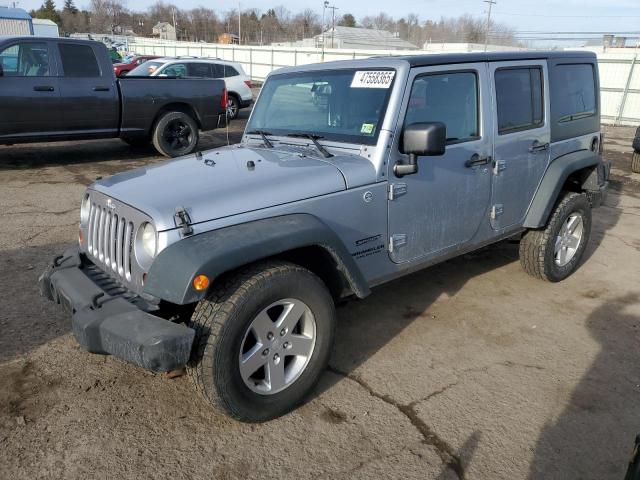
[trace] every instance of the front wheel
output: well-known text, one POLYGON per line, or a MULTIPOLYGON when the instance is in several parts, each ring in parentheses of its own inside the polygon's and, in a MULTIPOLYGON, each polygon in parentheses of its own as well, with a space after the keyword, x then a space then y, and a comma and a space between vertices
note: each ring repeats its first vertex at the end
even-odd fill
POLYGON ((158 152, 167 157, 176 157, 189 154, 196 148, 199 138, 198 126, 192 117, 183 112, 174 111, 164 113, 158 120, 155 125, 152 138, 154 146, 158 152))
POLYGON ((578 267, 589 239, 592 221, 590 204, 586 195, 570 192, 565 194, 555 208, 547 225, 544 229, 526 231, 520 242, 519 253, 521 265, 529 275, 548 281, 555 282, 563 280, 573 273, 578 267))
POLYGON ((633 173, 640 173, 640 151, 634 151, 632 158, 631 169, 633 173))
POLYGON ((287 262, 273 261, 250 266, 224 279, 197 306, 190 323, 196 331, 192 360, 189 367, 190 376, 208 401, 241 421, 262 422, 282 415, 297 407, 318 381, 328 362, 333 342, 335 326, 335 312, 332 298, 323 282, 309 270, 287 262))

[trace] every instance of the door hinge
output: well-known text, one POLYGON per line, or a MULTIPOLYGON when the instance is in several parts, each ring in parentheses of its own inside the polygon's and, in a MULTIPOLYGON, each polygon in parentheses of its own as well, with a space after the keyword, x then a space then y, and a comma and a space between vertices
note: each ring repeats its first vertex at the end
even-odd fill
POLYGON ((492 206, 490 216, 492 220, 494 220, 498 217, 503 214, 504 210, 503 205, 501 204, 497 204, 492 206))
POLYGON ((393 252, 399 247, 406 245, 407 241, 407 235, 405 234, 394 234, 390 237, 389 244, 389 252, 393 252))
POLYGON ((388 191, 388 199, 393 200, 407 193, 407 183, 395 183, 389 184, 388 191))
POLYGON ((494 175, 497 175, 502 171, 506 169, 506 161, 502 160, 498 160, 493 162, 493 171, 494 175))

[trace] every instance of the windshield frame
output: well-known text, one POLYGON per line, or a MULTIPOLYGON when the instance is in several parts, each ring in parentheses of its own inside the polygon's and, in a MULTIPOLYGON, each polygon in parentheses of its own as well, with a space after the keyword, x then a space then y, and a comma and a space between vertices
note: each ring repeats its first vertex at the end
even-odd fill
POLYGON ((353 73, 360 71, 389 71, 394 72, 394 77, 386 91, 385 97, 381 105, 381 111, 377 123, 379 126, 373 136, 329 132, 321 130, 315 131, 311 131, 303 129, 287 129, 273 128, 268 125, 264 125, 260 126, 252 124, 258 103, 265 101, 261 91, 255 106, 252 110, 250 117, 245 128, 245 133, 254 130, 261 130, 269 132, 272 136, 282 136, 286 137, 289 134, 308 134, 319 135, 318 139, 322 141, 336 143, 345 143, 359 145, 376 145, 382 129, 399 72, 397 68, 388 66, 380 67, 369 66, 363 67, 351 67, 331 68, 312 70, 301 70, 290 72, 270 74, 262 88, 263 90, 270 81, 291 78, 329 74, 336 74, 348 72, 353 73))

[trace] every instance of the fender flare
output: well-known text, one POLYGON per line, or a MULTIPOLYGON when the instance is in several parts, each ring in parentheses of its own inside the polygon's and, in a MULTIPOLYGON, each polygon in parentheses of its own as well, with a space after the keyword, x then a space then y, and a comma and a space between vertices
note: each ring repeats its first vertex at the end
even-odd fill
POLYGON ((524 221, 524 227, 529 228, 540 228, 545 225, 557 200, 561 190, 567 179, 570 175, 580 170, 591 167, 597 167, 601 162, 600 155, 589 150, 581 150, 560 156, 551 162, 545 173, 532 201, 524 221))
POLYGON ((366 297, 370 292, 369 286, 359 268, 338 236, 324 223, 315 216, 308 214, 292 214, 258 220, 218 229, 188 237, 165 248, 152 263, 144 289, 145 293, 169 302, 182 305, 196 302, 205 296, 206 291, 198 292, 192 286, 193 279, 196 275, 203 274, 208 276, 212 283, 216 277, 226 272, 250 263, 303 247, 318 246, 326 250, 335 261, 338 269, 353 292, 360 298, 366 297))

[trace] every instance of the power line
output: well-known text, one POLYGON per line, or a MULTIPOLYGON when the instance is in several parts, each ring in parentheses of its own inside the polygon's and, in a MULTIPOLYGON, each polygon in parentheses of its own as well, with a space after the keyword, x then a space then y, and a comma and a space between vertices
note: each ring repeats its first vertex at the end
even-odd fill
MULTIPOLYGON (((557 15, 535 14, 522 13, 502 12, 495 12, 494 15, 520 16, 531 17, 558 18, 594 18, 594 15, 557 15)), ((640 18, 640 15, 597 15, 597 18, 640 18)))

